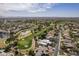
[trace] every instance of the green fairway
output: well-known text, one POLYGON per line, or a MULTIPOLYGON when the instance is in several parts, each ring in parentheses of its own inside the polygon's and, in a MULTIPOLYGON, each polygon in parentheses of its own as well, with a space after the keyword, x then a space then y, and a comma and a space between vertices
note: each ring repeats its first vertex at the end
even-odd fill
POLYGON ((32 43, 33 36, 40 36, 41 35, 51 27, 52 26, 50 26, 46 28, 41 30, 42 31, 38 31, 38 33, 31 34, 30 36, 23 38, 18 41, 18 46, 16 46, 20 49, 27 49, 31 47, 32 43))
POLYGON ((44 34, 43 33, 51 28, 51 26, 50 26, 46 28, 41 30, 42 31, 37 31, 39 32, 34 35, 37 36, 44 34))
POLYGON ((26 49, 31 47, 32 43, 33 35, 31 35, 29 36, 19 40, 18 43, 18 48, 21 49, 25 49, 26 47, 26 49))

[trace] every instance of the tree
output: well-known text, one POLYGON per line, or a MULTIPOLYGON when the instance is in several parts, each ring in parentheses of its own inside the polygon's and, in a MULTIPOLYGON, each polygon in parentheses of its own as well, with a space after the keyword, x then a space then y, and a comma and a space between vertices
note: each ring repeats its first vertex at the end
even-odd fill
POLYGON ((30 50, 29 53, 30 56, 34 56, 35 54, 33 50, 30 50))

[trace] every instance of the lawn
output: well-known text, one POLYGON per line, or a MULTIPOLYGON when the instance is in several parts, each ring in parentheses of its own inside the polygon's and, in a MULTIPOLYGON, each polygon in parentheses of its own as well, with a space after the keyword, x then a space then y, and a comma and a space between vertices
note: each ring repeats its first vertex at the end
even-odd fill
POLYGON ((23 38, 18 41, 18 46, 16 46, 20 49, 25 49, 26 48, 27 49, 31 47, 32 43, 33 35, 30 35, 30 36, 23 38))
POLYGON ((30 36, 23 38, 18 41, 18 46, 16 46, 20 49, 27 49, 31 47, 32 43, 33 36, 38 36, 43 34, 44 32, 44 31, 48 30, 51 26, 48 27, 40 31, 38 31, 38 33, 31 34, 30 36))
POLYGON ((42 31, 37 31, 39 32, 34 35, 34 36, 38 36, 43 34, 43 33, 51 28, 51 26, 50 26, 46 28, 41 30, 42 31))
MULTIPOLYGON (((21 39, 18 41, 18 46, 16 46, 20 49, 26 49, 30 48, 32 44, 33 34, 29 36, 21 39)), ((46 29, 45 29, 41 31, 40 30, 37 34, 36 32, 34 36, 38 36, 42 34, 43 34, 46 29)))

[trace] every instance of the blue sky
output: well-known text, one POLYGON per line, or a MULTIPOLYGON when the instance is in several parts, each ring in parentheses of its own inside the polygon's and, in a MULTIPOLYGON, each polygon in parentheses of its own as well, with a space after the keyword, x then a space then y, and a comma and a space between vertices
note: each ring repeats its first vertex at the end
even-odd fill
POLYGON ((15 17, 19 16, 24 17, 39 17, 37 16, 42 17, 79 17, 79 4, 77 3, 25 3, 27 4, 23 3, 11 3, 13 4, 9 3, 0 3, 0 16, 7 17, 15 17))

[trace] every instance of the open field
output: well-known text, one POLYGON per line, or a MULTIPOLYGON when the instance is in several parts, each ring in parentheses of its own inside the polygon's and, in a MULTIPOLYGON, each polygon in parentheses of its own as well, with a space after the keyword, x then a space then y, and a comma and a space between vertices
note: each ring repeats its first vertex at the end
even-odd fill
POLYGON ((18 46, 17 44, 18 48, 22 49, 26 48, 26 49, 31 47, 32 43, 33 36, 31 34, 30 36, 23 38, 18 41, 18 46))

